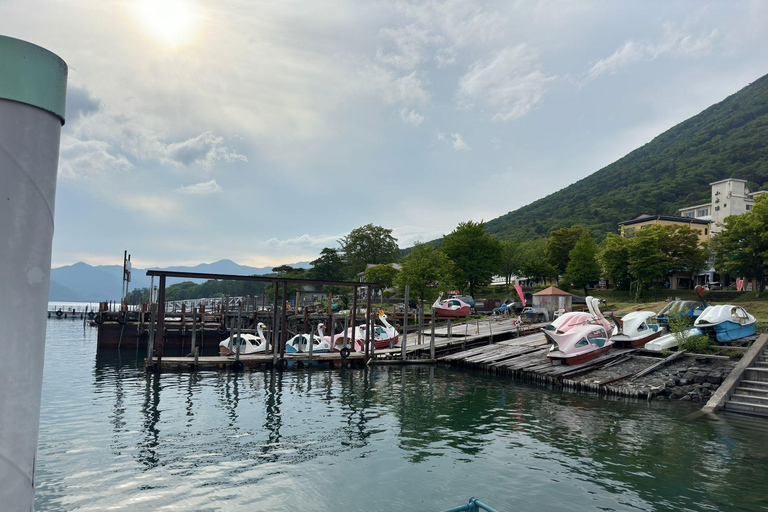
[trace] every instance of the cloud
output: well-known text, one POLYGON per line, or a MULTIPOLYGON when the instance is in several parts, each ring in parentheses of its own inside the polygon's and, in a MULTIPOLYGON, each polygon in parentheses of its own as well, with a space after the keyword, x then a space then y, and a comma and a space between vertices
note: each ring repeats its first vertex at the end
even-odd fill
POLYGON ((174 140, 158 131, 143 125, 131 116, 112 114, 103 102, 87 89, 74 87, 68 95, 68 104, 75 110, 68 113, 68 118, 78 120, 73 124, 68 122, 63 133, 60 159, 61 177, 74 178, 105 172, 130 170, 140 165, 143 169, 148 164, 154 163, 170 168, 184 168, 197 165, 206 170, 212 169, 218 162, 228 163, 247 161, 246 157, 230 147, 222 136, 218 136, 209 131, 187 138, 178 138, 174 140))
POLYGON ((468 151, 471 149, 467 143, 462 138, 461 134, 457 133, 451 133, 452 141, 452 147, 457 151, 468 151))
POLYGON ((73 122, 76 122, 80 117, 95 113, 102 109, 103 104, 101 100, 95 97, 89 89, 85 87, 76 85, 71 85, 67 86, 66 106, 67 127, 73 122))
POLYGON ((64 134, 61 141, 59 172, 59 176, 66 179, 83 178, 106 172, 125 172, 133 168, 133 164, 123 155, 118 152, 108 141, 90 140, 82 141, 64 134))
POLYGON ((424 121, 425 117, 414 110, 408 110, 407 107, 400 110, 400 116, 402 120, 405 124, 409 124, 417 127, 424 121))
POLYGON ((639 42, 631 40, 627 41, 608 57, 601 59, 591 66, 581 81, 582 85, 605 74, 614 74, 620 69, 636 62, 654 60, 663 55, 669 55, 675 58, 688 58, 697 59, 710 54, 714 47, 714 42, 718 35, 718 30, 712 30, 708 34, 698 37, 685 33, 673 24, 667 22, 663 27, 664 34, 659 42, 654 43, 649 41, 639 42))
POLYGON ((218 184, 215 179, 212 180, 191 185, 182 186, 176 189, 178 193, 193 195, 207 195, 221 192, 221 188, 218 184))
POLYGON ((491 119, 495 121, 509 121, 524 116, 543 101, 546 85, 557 77, 545 75, 540 68, 538 56, 525 43, 514 47, 502 49, 489 63, 479 61, 472 65, 470 70, 459 79, 459 86, 457 94, 457 103, 460 108, 472 109, 478 106, 491 110, 491 119))
POLYGON ((441 132, 437 132, 436 135, 437 140, 441 142, 446 144, 450 144, 454 150, 459 151, 468 151, 472 149, 463 139, 462 135, 458 133, 451 133, 449 138, 448 134, 441 132))
POLYGON ((266 247, 284 247, 288 246, 293 247, 308 247, 320 249, 327 247, 332 247, 337 245, 339 240, 346 235, 325 235, 313 236, 308 234, 304 234, 290 239, 284 239, 272 238, 265 241, 262 245, 266 247))
POLYGON ((240 161, 246 162, 247 158, 226 146, 222 137, 216 136, 209 132, 205 132, 197 136, 180 142, 165 144, 156 140, 157 159, 163 162, 181 166, 185 166, 193 164, 199 164, 209 170, 217 160, 229 163, 240 161))

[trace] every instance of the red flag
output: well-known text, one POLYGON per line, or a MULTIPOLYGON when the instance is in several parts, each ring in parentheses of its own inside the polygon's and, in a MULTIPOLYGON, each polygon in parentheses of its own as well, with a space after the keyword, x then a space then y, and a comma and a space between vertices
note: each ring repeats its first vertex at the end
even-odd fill
POLYGON ((517 284, 513 286, 517 292, 520 299, 523 304, 523 306, 527 306, 524 294, 522 289, 520 285, 517 284))

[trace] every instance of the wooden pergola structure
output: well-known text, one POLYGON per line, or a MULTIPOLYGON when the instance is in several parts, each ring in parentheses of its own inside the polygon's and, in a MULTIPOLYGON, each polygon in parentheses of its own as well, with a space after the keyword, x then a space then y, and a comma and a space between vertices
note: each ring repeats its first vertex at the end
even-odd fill
MULTIPOLYGON (((358 288, 366 288, 366 309, 367 313, 366 322, 372 324, 374 320, 371 314, 371 302, 372 288, 381 286, 377 283, 354 282, 344 281, 329 281, 306 279, 296 279, 283 277, 250 276, 223 274, 171 271, 159 270, 148 270, 146 275, 159 278, 157 301, 158 314, 154 338, 150 340, 148 350, 149 356, 147 361, 152 361, 153 346, 156 357, 155 370, 159 374, 164 350, 165 305, 166 279, 171 278, 223 280, 274 283, 274 289, 272 323, 271 329, 272 339, 268 341, 267 351, 271 350, 273 358, 273 365, 277 366, 279 361, 284 361, 285 349, 287 338, 287 318, 285 304, 288 299, 287 294, 288 283, 305 285, 350 287, 354 289, 352 309, 351 326, 356 326, 358 288), (279 290, 281 294, 279 303, 278 298, 279 290)), ((370 336, 374 325, 370 325, 366 328, 365 351, 365 361, 369 359, 370 336)))

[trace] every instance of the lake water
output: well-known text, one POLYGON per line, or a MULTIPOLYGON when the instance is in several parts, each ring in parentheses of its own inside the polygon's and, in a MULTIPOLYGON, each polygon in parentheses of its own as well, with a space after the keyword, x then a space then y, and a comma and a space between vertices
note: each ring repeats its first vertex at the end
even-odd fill
POLYGON ((96 331, 79 321, 50 319, 48 327, 37 471, 36 510, 216 511, 292 510, 439 511, 465 503, 471 495, 503 511, 593 510, 747 511, 768 510, 768 421, 726 415, 717 419, 685 419, 695 408, 681 404, 619 401, 534 387, 486 375, 439 367, 420 367, 240 373, 145 374, 141 355, 130 350, 107 356, 96 355, 96 331))

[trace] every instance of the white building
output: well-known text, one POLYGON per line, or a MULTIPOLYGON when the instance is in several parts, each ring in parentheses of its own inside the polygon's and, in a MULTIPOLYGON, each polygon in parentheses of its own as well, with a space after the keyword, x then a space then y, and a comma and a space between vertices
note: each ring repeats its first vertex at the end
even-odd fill
POLYGON ((686 217, 712 221, 711 234, 714 235, 722 231, 725 218, 732 215, 740 215, 751 210, 754 203, 754 198, 762 194, 768 193, 768 191, 759 191, 751 193, 746 187, 747 180, 729 178, 711 183, 711 199, 709 203, 691 206, 680 209, 681 216, 686 217))

